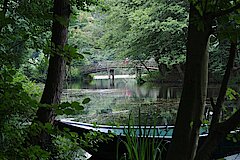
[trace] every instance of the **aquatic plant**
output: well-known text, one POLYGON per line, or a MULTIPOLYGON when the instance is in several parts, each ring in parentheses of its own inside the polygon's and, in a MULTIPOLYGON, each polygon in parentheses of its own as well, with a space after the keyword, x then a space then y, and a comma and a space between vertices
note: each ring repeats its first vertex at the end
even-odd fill
POLYGON ((161 133, 159 133, 156 127, 156 123, 153 124, 155 125, 142 125, 141 120, 140 111, 139 109, 139 113, 138 122, 139 122, 138 126, 133 126, 133 121, 131 117, 131 113, 129 116, 129 122, 128 126, 124 129, 125 139, 119 139, 119 141, 117 144, 117 150, 116 159, 119 160, 159 160, 163 159, 163 152, 167 150, 166 149, 165 146, 167 142, 162 138, 161 139, 157 138, 161 133), (123 144, 128 152, 123 154, 124 155, 119 155, 119 149, 121 144, 123 144))

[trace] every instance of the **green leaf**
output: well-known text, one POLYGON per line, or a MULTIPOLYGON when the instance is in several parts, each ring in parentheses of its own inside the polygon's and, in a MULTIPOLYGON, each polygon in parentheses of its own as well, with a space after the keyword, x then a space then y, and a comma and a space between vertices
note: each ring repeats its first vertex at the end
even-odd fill
POLYGON ((74 138, 78 137, 78 134, 76 132, 70 132, 71 137, 76 137, 74 138))
POLYGON ((87 51, 83 51, 82 53, 84 54, 91 55, 91 52, 87 51))
POLYGON ((69 132, 71 130, 68 128, 64 128, 62 129, 66 132, 69 132))
POLYGON ((70 115, 74 114, 75 110, 69 107, 70 108, 67 108, 63 110, 64 114, 69 115, 70 115))
POLYGON ((201 123, 205 124, 209 124, 209 121, 207 120, 203 120, 203 122, 201 123))
POLYGON ((64 102, 60 104, 59 107, 59 108, 63 109, 71 106, 72 105, 68 102, 64 102))
POLYGON ((62 109, 56 109, 55 111, 57 115, 61 115, 64 114, 64 113, 62 109))
POLYGON ((50 123, 46 123, 44 127, 45 127, 45 130, 46 128, 49 132, 52 128, 52 124, 50 123))
POLYGON ((97 123, 95 121, 93 124, 94 128, 97 128, 97 123))
POLYGON ((84 56, 82 54, 78 54, 78 58, 80 59, 84 59, 84 56))
POLYGON ((86 104, 90 102, 90 98, 85 98, 82 102, 82 104, 86 104))
POLYGON ((226 139, 230 141, 232 139, 230 137, 226 137, 226 139))
POLYGON ((234 143, 237 143, 237 140, 234 136, 232 139, 234 143))
POLYGON ((79 111, 84 110, 84 107, 81 105, 80 105, 75 108, 75 109, 79 111))
POLYGON ((71 107, 74 108, 80 105, 79 102, 75 101, 71 103, 71 107))
POLYGON ((193 121, 190 122, 190 126, 192 129, 193 125, 193 121))
POLYGON ((79 111, 84 109, 85 108, 81 105, 79 104, 81 103, 74 101, 76 102, 72 102, 71 105, 71 107, 77 109, 75 110, 79 110, 79 111))

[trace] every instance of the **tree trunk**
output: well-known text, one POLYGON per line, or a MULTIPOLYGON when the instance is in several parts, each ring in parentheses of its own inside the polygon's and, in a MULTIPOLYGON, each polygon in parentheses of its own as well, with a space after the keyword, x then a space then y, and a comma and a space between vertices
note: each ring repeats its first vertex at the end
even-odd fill
POLYGON ((207 91, 208 73, 208 41, 211 31, 211 21, 199 16, 198 12, 194 6, 190 5, 190 10, 188 32, 187 53, 185 74, 182 94, 179 106, 175 127, 173 134, 173 139, 169 148, 167 156, 167 160, 193 160, 195 156, 198 144, 199 132, 200 127, 203 115, 204 107, 206 96, 207 91), (201 23, 203 27, 199 29, 198 24, 201 23))
MULTIPOLYGON (((47 78, 46 83, 40 103, 43 104, 56 104, 60 103, 60 99, 66 70, 66 62, 63 56, 63 48, 67 42, 67 32, 68 34, 67 26, 63 25, 62 21, 67 22, 68 25, 70 13, 70 5, 68 0, 54 0, 54 19, 52 29, 52 36, 51 41, 53 45, 52 46, 52 52, 50 57, 47 78), (61 23, 59 20, 58 22, 60 16, 61 18, 61 23)), ((48 108, 40 107, 37 113, 37 119, 41 122, 45 123, 46 122, 51 122, 51 121, 54 117, 54 115, 52 109, 46 109, 48 108)))
MULTIPOLYGON (((6 12, 7 14, 9 0, 4 0, 3 2, 2 11, 3 17, 1 18, 5 19, 6 17, 6 12)), ((5 26, 0 25, 0 32, 2 32, 2 28, 5 26)))
POLYGON ((240 109, 232 115, 229 119, 221 123, 215 124, 212 129, 208 136, 204 145, 200 151, 198 153, 195 160, 210 160, 212 154, 221 140, 226 137, 229 132, 237 128, 239 126, 240 116, 240 109))
POLYGON ((183 80, 184 76, 183 70, 181 68, 181 64, 176 64, 176 67, 179 74, 181 80, 183 80))
POLYGON ((224 74, 221 86, 217 100, 216 104, 212 106, 213 108, 213 114, 211 124, 211 126, 210 131, 212 127, 213 126, 218 123, 219 123, 222 107, 222 105, 224 101, 227 89, 228 83, 230 76, 231 72, 233 68, 234 61, 237 49, 237 43, 231 43, 231 45, 230 49, 228 62, 226 67, 225 74, 224 74))
MULTIPOLYGON (((220 112, 222 109, 222 105, 224 101, 226 92, 227 90, 227 85, 230 77, 230 73, 233 67, 235 57, 237 50, 237 43, 231 43, 229 58, 224 76, 222 82, 216 104, 212 104, 214 113, 212 118, 210 132, 204 144, 202 145, 197 154, 195 160, 210 160, 212 155, 212 154, 221 140, 223 140, 224 137, 225 139, 226 134, 233 129, 235 128, 233 127, 230 129, 228 129, 224 126, 228 126, 230 125, 226 123, 229 123, 230 120, 226 121, 225 125, 219 123, 220 117, 220 112)), ((231 122, 237 126, 239 122, 239 120, 235 122, 231 122)))
MULTIPOLYGON (((47 78, 44 90, 40 102, 42 104, 56 104, 60 103, 60 99, 62 91, 65 74, 66 66, 66 62, 63 56, 65 54, 63 50, 64 47, 67 42, 67 26, 62 24, 68 24, 69 20, 70 12, 70 5, 68 0, 54 0, 54 4, 53 11, 54 12, 53 17, 54 17, 52 29, 52 36, 51 40, 52 44, 51 49, 51 54, 50 58, 49 63, 47 78)), ((51 136, 47 132, 43 130, 37 137, 32 137, 32 143, 39 145, 44 149, 50 151, 54 154, 54 147, 51 141, 51 136)), ((49 107, 40 107, 37 112, 37 116, 36 121, 44 124, 50 122, 48 123, 53 123, 55 116, 53 108, 49 107)))
POLYGON ((167 69, 166 65, 159 62, 159 59, 162 52, 159 51, 159 54, 155 54, 154 57, 154 59, 157 64, 159 72, 161 77, 165 77, 166 75, 166 67, 167 69))

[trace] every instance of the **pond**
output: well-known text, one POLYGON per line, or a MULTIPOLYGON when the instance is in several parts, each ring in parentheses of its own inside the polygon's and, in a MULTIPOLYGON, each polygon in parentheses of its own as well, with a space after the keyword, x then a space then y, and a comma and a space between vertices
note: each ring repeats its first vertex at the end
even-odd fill
MULTIPOLYGON (((181 89, 181 84, 156 84, 146 83, 142 85, 138 85, 136 80, 132 78, 120 78, 113 81, 108 79, 95 79, 89 84, 84 83, 79 81, 73 82, 65 86, 64 93, 63 91, 62 101, 77 101, 81 102, 84 98, 88 97, 92 100, 88 104, 84 105, 84 111, 76 115, 72 115, 67 118, 74 118, 75 121, 78 121, 90 123, 107 124, 112 125, 125 124, 125 125, 129 123, 129 119, 131 119, 131 123, 138 124, 152 124, 156 123, 159 125, 170 125, 174 124, 177 112, 178 105, 181 95, 182 87, 181 89)), ((208 97, 217 97, 220 86, 218 85, 211 85, 208 89, 208 97)), ((209 101, 206 105, 210 106, 209 101)))

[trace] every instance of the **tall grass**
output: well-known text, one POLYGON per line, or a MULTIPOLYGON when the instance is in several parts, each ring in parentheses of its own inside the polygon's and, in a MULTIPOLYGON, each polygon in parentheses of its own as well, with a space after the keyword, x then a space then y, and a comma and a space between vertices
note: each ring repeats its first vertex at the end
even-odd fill
POLYGON ((146 125, 147 123, 145 121, 145 125, 142 125, 141 122, 140 111, 139 109, 138 125, 136 126, 135 127, 131 118, 131 113, 129 116, 129 121, 128 126, 124 129, 125 139, 119 139, 119 141, 117 144, 117 152, 116 159, 119 160, 162 160, 163 158, 163 152, 167 152, 165 147, 166 141, 165 142, 163 138, 158 138, 159 134, 156 127, 156 122, 152 125, 148 126, 146 125), (124 145, 127 151, 127 153, 122 154, 124 155, 119 155, 118 150, 119 152, 119 148, 122 144, 124 145))

